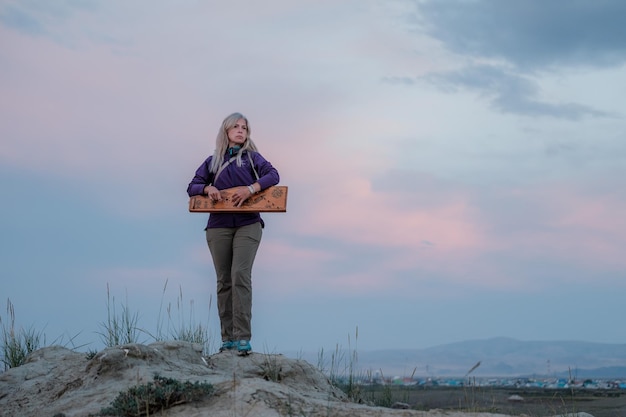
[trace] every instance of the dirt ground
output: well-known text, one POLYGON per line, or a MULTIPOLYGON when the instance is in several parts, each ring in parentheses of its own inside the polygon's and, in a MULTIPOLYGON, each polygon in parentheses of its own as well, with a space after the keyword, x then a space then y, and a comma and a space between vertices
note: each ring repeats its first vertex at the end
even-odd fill
POLYGON ((433 409, 501 413, 516 416, 543 417, 576 412, 585 412, 597 417, 626 417, 626 392, 622 390, 578 390, 574 391, 567 389, 523 389, 492 387, 422 387, 400 386, 377 386, 375 387, 362 387, 361 398, 376 405, 389 406, 396 402, 407 403, 411 409, 422 410, 429 410, 433 409))

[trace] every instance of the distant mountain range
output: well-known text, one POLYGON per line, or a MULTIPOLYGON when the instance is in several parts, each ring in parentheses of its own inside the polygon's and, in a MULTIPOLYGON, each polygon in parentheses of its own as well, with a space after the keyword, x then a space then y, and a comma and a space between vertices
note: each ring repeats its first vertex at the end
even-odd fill
MULTIPOLYGON (((424 349, 399 349, 356 352, 357 361, 351 365, 362 372, 382 372, 384 376, 421 377, 462 377, 468 374, 477 377, 531 377, 542 378, 551 377, 566 378, 570 375, 575 378, 603 378, 626 379, 626 344, 613 344, 572 341, 524 341, 501 337, 481 340, 472 340, 442 345, 424 349), (480 362, 479 366, 469 371, 480 362)), ((320 361, 318 353, 310 354, 299 352, 298 356, 316 365, 320 361)), ((344 363, 354 357, 354 352, 344 352, 343 359, 344 363)), ((324 367, 329 368, 331 358, 327 356, 324 367)), ((343 368, 344 364, 340 364, 339 373, 343 368)))

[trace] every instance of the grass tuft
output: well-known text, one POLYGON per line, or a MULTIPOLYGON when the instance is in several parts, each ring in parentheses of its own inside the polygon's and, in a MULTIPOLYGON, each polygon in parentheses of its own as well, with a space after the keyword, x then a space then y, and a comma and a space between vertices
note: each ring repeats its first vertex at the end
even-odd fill
POLYGON ((111 297, 109 285, 107 282, 107 321, 100 324, 104 332, 99 332, 102 341, 106 347, 110 347, 127 344, 137 343, 139 338, 139 330, 137 326, 139 316, 137 312, 131 313, 127 299, 125 304, 121 305, 122 311, 120 316, 116 313, 115 297, 111 297))
POLYGON ((28 355, 39 348, 43 342, 45 345, 45 337, 42 332, 34 330, 32 327, 27 329, 22 328, 16 329, 15 324, 15 314, 14 307, 10 299, 7 299, 7 314, 9 318, 8 323, 5 323, 0 315, 0 324, 2 328, 2 361, 5 371, 10 368, 21 366, 25 361, 28 355))
MULTIPOLYGON (((167 318, 167 327, 165 331, 163 327, 164 325, 162 319, 164 299, 168 284, 168 280, 165 281, 157 322, 156 334, 151 336, 157 341, 162 341, 166 339, 184 341, 203 345, 203 353, 208 354, 211 347, 211 339, 209 332, 208 319, 206 325, 196 322, 195 313, 195 305, 193 299, 189 301, 189 318, 185 320, 184 301, 182 287, 179 287, 179 294, 176 303, 176 314, 175 318, 171 302, 166 306, 167 318)), ((209 299, 208 310, 210 311, 212 303, 212 298, 209 299)))
MULTIPOLYGON (((107 283, 107 320, 99 325, 103 331, 99 332, 102 341, 106 347, 135 343, 140 343, 140 335, 144 334, 156 341, 173 340, 184 341, 203 345, 203 353, 208 354, 210 347, 210 341, 208 325, 196 322, 194 300, 190 301, 189 319, 186 318, 182 288, 179 288, 179 293, 176 303, 175 311, 169 302, 167 306, 167 326, 164 330, 163 313, 164 298, 167 288, 168 280, 164 285, 160 308, 157 319, 157 328, 155 334, 138 326, 139 313, 131 313, 128 301, 121 305, 121 313, 117 313, 115 298, 111 296, 109 285, 107 283)), ((211 300, 209 300, 209 311, 211 306, 211 300)))
POLYGON ((265 353, 262 357, 262 361, 256 365, 259 367, 261 377, 267 381, 276 382, 282 381, 283 377, 283 370, 281 365, 276 354, 269 353, 266 347, 265 353))
POLYGON ((350 400, 356 402, 363 402, 361 388, 358 382, 359 378, 355 373, 357 368, 358 360, 357 346, 358 336, 358 326, 356 326, 354 348, 352 346, 350 335, 348 335, 348 352, 344 351, 339 345, 336 345, 335 350, 331 355, 329 364, 328 365, 323 348, 318 352, 318 369, 323 373, 327 374, 330 380, 331 384, 339 388, 346 393, 350 400))

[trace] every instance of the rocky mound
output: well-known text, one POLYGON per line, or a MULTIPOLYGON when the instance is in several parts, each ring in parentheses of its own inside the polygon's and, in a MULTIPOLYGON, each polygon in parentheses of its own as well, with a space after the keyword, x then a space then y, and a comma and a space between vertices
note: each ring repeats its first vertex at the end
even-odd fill
POLYGON ((194 383, 207 383, 213 385, 213 392, 193 401, 176 401, 173 407, 149 415, 165 415, 171 417, 188 417, 253 416, 257 417, 294 416, 381 417, 385 416, 460 417, 464 416, 483 417, 499 415, 480 413, 441 413, 436 411, 424 412, 409 410, 396 410, 351 403, 347 400, 345 394, 330 383, 324 374, 305 361, 290 359, 280 355, 254 353, 244 358, 230 352, 218 353, 207 358, 203 357, 199 345, 176 341, 154 343, 149 345, 133 344, 108 348, 88 360, 85 354, 57 346, 44 348, 32 353, 25 364, 0 374, 0 415, 8 417, 62 417, 83 417, 99 415, 102 409, 108 407, 118 395, 132 387, 145 385, 154 381, 156 376, 194 383))

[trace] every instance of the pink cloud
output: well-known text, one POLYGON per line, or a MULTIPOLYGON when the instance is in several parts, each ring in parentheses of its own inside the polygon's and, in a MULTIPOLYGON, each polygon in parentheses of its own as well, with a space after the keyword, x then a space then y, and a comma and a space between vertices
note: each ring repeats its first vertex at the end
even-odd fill
MULTIPOLYGON (((407 271, 423 271, 445 277, 447 281, 461 284, 471 282, 473 286, 534 291, 536 278, 522 265, 545 259, 570 265, 579 265, 589 270, 625 270, 626 260, 622 255, 626 249, 626 227, 621 213, 625 212, 626 202, 610 194, 590 195, 585 186, 568 183, 531 184, 523 188, 496 188, 491 190, 490 197, 507 202, 508 206, 492 207, 472 188, 442 189, 422 206, 411 203, 411 193, 374 191, 367 179, 358 175, 359 160, 327 156, 325 169, 316 179, 327 185, 308 189, 300 195, 298 221, 293 221, 293 228, 302 236, 317 236, 346 243, 393 249, 394 254, 376 260, 377 270, 332 278, 338 290, 359 291, 365 288, 379 288, 388 278, 407 271), (505 264, 507 259, 516 267, 505 264), (527 205, 533 211, 523 211, 527 205), (503 228, 502 221, 511 224, 503 228)), ((582 274, 579 279, 590 279, 589 274, 582 274)), ((564 275, 560 279, 569 280, 574 278, 564 275)), ((424 279, 416 273, 415 281, 424 279)), ((428 192, 437 193, 435 186, 428 192)))
POLYGON ((374 192, 365 178, 351 177, 341 181, 336 181, 326 188, 319 188, 314 199, 309 198, 306 216, 308 220, 299 226, 308 233, 336 237, 346 241, 395 247, 407 247, 422 248, 426 242, 439 250, 479 250, 485 246, 485 237, 480 225, 475 222, 475 209, 469 203, 464 195, 458 195, 452 200, 433 207, 408 206, 405 198, 399 193, 374 192), (328 195, 322 195, 328 190, 328 195))
POLYGON ((547 215, 540 230, 522 240, 529 248, 534 245, 537 253, 548 253, 553 257, 561 258, 577 264, 589 266, 595 265, 612 268, 626 268, 626 259, 623 255, 626 250, 626 222, 622 214, 626 212, 626 202, 609 193, 591 191, 588 184, 583 183, 579 185, 561 182, 547 184, 539 189, 527 193, 526 197, 544 205, 547 215))

